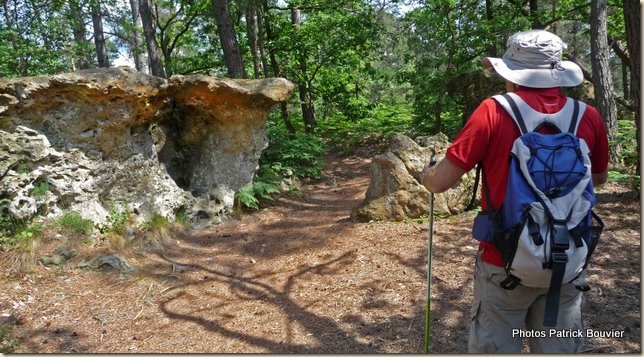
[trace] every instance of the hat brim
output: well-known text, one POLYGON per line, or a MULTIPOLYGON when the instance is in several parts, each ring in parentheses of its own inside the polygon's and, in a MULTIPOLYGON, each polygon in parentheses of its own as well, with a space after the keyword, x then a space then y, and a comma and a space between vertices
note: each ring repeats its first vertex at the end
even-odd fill
POLYGON ((534 88, 571 87, 579 86, 583 81, 583 73, 580 67, 572 61, 562 61, 560 64, 562 69, 538 69, 522 67, 514 63, 507 63, 502 58, 486 57, 482 60, 483 65, 488 68, 492 67, 500 75, 507 80, 511 82, 522 86, 534 88))

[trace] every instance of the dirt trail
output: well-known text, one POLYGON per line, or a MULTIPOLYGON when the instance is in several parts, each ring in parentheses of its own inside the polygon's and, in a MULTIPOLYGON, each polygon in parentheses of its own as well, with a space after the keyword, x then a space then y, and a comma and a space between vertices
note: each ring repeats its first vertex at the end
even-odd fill
MULTIPOLYGON (((427 224, 420 222, 355 224, 349 221, 350 210, 362 200, 370 179, 368 158, 328 158, 322 182, 305 186, 301 195, 282 196, 260 212, 239 217, 205 231, 176 234, 166 248, 155 254, 127 254, 127 258, 137 269, 133 275, 120 275, 112 271, 88 271, 75 268, 82 254, 57 269, 36 266, 30 274, 0 277, 0 318, 16 345, 16 352, 147 353, 422 353, 425 311, 427 224)), ((608 229, 589 275, 594 288, 588 295, 587 328, 625 330, 621 339, 590 338, 585 348, 598 352, 640 352, 640 296, 639 201, 629 192, 613 186, 600 195, 601 211, 608 229)), ((432 353, 465 353, 472 286, 472 268, 476 244, 469 238, 471 213, 448 219, 438 219, 435 226, 433 263, 434 277, 432 308, 432 353)))

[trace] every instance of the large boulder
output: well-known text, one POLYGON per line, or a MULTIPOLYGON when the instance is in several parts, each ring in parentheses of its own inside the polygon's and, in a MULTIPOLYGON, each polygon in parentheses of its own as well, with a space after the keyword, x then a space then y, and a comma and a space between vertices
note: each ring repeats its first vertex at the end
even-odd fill
POLYGON ((180 211, 195 219, 216 222, 231 210, 235 191, 252 181, 262 151, 268 144, 265 123, 272 106, 290 97, 294 85, 285 79, 245 80, 220 79, 204 76, 173 76, 168 80, 143 74, 126 67, 88 70, 58 75, 9 79, 0 79, 0 210, 19 219, 29 219, 36 215, 55 216, 66 210, 75 211, 99 224, 105 223, 113 208, 127 209, 137 214, 137 220, 144 221, 157 213, 171 218, 180 211))
MULTIPOLYGON (((429 193, 421 183, 423 166, 430 160, 432 150, 435 150, 438 162, 444 157, 446 150, 450 143, 444 134, 440 133, 434 136, 426 137, 418 137, 415 141, 405 135, 397 134, 393 137, 388 151, 374 157, 371 166, 371 180, 363 201, 360 205, 352 210, 351 217, 353 221, 363 222, 372 221, 399 221, 428 215, 429 201, 429 193)), ((465 209, 471 198, 475 175, 471 172, 463 176, 459 184, 443 193, 435 195, 434 214, 445 216, 460 213, 465 209)))

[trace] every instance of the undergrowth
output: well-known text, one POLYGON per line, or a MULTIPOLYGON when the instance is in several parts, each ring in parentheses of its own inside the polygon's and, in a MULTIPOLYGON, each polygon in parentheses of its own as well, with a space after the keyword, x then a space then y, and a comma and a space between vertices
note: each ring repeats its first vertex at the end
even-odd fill
POLYGON ((259 161, 259 169, 253 181, 236 192, 234 208, 237 212, 245 210, 259 210, 262 200, 271 200, 274 194, 291 189, 294 183, 300 180, 310 180, 314 181, 322 179, 322 171, 323 157, 326 152, 326 146, 322 139, 313 134, 301 132, 292 133, 288 131, 282 122, 275 117, 267 122, 267 132, 269 140, 269 145, 263 152, 259 161))
POLYGON ((79 213, 75 212, 67 212, 58 219, 58 228, 61 233, 71 234, 77 236, 83 236, 91 234, 94 226, 94 222, 88 219, 84 219, 79 213))
POLYGON ((341 114, 332 115, 327 120, 320 123, 319 130, 320 135, 329 145, 336 152, 342 154, 349 154, 354 152, 358 146, 366 145, 374 145, 379 147, 385 144, 390 137, 397 133, 410 134, 416 131, 412 121, 412 109, 409 105, 403 104, 384 106, 378 106, 365 117, 357 120, 349 120, 341 114))

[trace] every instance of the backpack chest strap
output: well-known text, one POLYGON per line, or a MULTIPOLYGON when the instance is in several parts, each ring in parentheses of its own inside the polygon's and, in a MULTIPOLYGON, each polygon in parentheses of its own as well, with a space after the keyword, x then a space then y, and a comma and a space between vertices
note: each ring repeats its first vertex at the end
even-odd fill
POLYGON ((533 109, 520 97, 514 93, 507 93, 491 97, 501 105, 512 118, 522 134, 534 131, 544 124, 549 124, 559 129, 560 132, 568 132, 576 135, 579 124, 586 108, 586 104, 568 97, 565 106, 559 111, 551 114, 545 113, 541 113, 533 109))

